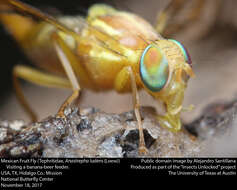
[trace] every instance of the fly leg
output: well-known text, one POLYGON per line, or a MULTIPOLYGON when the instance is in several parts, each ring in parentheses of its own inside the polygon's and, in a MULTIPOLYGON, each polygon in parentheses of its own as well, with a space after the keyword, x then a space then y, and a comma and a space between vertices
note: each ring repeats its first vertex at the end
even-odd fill
POLYGON ((186 0, 172 0, 164 10, 158 15, 156 27, 155 27, 158 32, 162 35, 166 36, 170 36, 184 29, 190 24, 194 22, 199 19, 205 4, 205 0, 197 0, 190 2, 189 2, 186 0), (176 23, 170 24, 170 22, 182 9, 185 4, 186 3, 193 3, 193 8, 190 9, 189 13, 187 13, 187 16, 181 23, 175 24, 176 23))
POLYGON ((69 59, 66 51, 63 50, 67 48, 64 43, 59 36, 55 33, 53 36, 53 39, 56 52, 62 64, 67 76, 69 79, 72 86, 73 92, 71 96, 69 96, 61 106, 57 114, 60 117, 65 117, 64 112, 65 108, 69 105, 78 97, 79 97, 79 92, 81 89, 78 81, 72 67, 71 63, 72 59, 70 61, 70 56, 69 59))
POLYGON ((178 13, 181 9, 187 0, 171 0, 165 8, 159 14, 157 18, 157 23, 155 27, 158 33, 160 33, 162 35, 164 32, 168 27, 170 21, 174 16, 178 14, 178 13))
POLYGON ((35 84, 48 87, 61 88, 71 88, 70 81, 65 78, 53 75, 54 74, 45 73, 27 66, 22 65, 18 65, 14 67, 13 72, 13 86, 15 90, 17 99, 18 99, 20 103, 23 107, 26 112, 30 117, 33 122, 37 121, 37 116, 30 106, 26 99, 25 98, 23 93, 18 79, 20 78, 35 84))
POLYGON ((93 83, 89 76, 87 71, 80 62, 80 61, 75 55, 72 51, 63 40, 57 33, 53 33, 52 37, 56 52, 59 58, 62 65, 71 84, 73 91, 72 95, 68 97, 65 101, 61 106, 57 114, 60 117, 64 117, 64 111, 66 107, 79 97, 80 92, 81 88, 78 81, 77 76, 79 76, 81 81, 88 86, 93 85, 93 83))
POLYGON ((120 71, 116 77, 114 85, 115 89, 119 92, 123 92, 127 91, 131 89, 132 91, 133 102, 134 110, 135 115, 137 120, 139 133, 139 154, 146 154, 147 152, 145 145, 144 135, 142 125, 141 118, 139 110, 140 105, 139 100, 138 90, 137 89, 135 77, 131 67, 130 66, 126 66, 128 67, 125 67, 120 71))
POLYGON ((61 38, 56 34, 52 36, 55 48, 60 60, 64 67, 68 78, 61 77, 48 73, 43 72, 26 66, 20 65, 15 66, 13 73, 13 83, 16 93, 17 98, 24 109, 30 117, 32 121, 37 121, 37 117, 35 113, 25 98, 20 85, 18 78, 20 78, 35 84, 48 87, 65 88, 72 88, 73 92, 71 96, 67 98, 65 102, 61 106, 58 112, 58 116, 64 117, 64 111, 66 107, 70 104, 79 96, 80 86, 77 80, 76 76, 82 77, 82 81, 88 84, 90 80, 86 71, 75 57, 69 48, 65 44, 61 38), (74 71, 76 74, 75 76, 74 71))

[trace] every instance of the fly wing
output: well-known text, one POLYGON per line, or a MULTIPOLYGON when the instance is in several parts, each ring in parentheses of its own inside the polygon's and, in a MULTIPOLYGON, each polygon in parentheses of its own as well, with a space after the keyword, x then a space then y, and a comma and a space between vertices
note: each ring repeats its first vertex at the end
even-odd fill
POLYGON ((53 17, 52 16, 45 13, 44 13, 38 9, 35 8, 29 5, 24 3, 17 0, 1 0, 1 4, 8 6, 6 5, 8 5, 13 8, 20 11, 20 12, 32 15, 32 16, 43 20, 53 25, 60 30, 61 30, 69 34, 73 35, 77 35, 75 31, 73 29, 69 28, 65 25, 59 22, 58 21, 58 20, 53 17))

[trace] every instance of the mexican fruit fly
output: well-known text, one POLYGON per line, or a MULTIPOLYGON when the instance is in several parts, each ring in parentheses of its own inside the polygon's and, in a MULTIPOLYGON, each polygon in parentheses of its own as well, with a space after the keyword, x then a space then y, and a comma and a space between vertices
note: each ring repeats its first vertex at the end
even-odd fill
POLYGON ((166 39, 162 37, 162 32, 165 28, 165 24, 175 13, 175 9, 179 8, 184 0, 173 0, 162 13, 156 27, 152 27, 149 23, 142 18, 132 13, 117 10, 105 4, 96 4, 89 8, 87 17, 83 18, 80 16, 71 16, 53 17, 31 6, 16 0, 1 0, 1 9, 0 20, 24 50, 24 51, 41 70, 22 65, 15 66, 13 73, 13 77, 14 85, 18 99, 34 121, 36 120, 36 116, 25 99, 21 90, 18 80, 19 78, 40 85, 50 87, 70 88, 74 91, 71 96, 67 98, 60 108, 57 114, 60 117, 64 117, 64 109, 78 97, 82 88, 87 88, 97 91, 113 89, 119 93, 132 92, 134 110, 138 125, 139 133, 139 152, 142 154, 147 152, 145 145, 141 119, 139 112, 139 102, 138 89, 145 89, 154 99, 161 100, 167 109, 165 115, 158 115, 157 118, 161 126, 165 127, 172 131, 179 131, 181 127, 180 116, 184 94, 189 77, 193 76, 190 57, 188 52, 180 42, 170 39, 166 39), (33 16, 42 21, 37 23, 31 16, 33 16), (13 11, 24 13, 23 16, 13 11))

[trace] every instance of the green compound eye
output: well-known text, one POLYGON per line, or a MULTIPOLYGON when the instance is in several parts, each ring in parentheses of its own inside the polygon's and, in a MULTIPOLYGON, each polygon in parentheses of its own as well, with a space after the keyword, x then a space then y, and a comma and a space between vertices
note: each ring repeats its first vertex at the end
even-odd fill
POLYGON ((143 82, 148 89, 154 92, 158 92, 159 91, 164 87, 168 80, 169 74, 169 68, 168 61, 164 55, 163 54, 160 48, 152 44, 149 44, 145 49, 142 54, 140 62, 140 75, 143 82))

